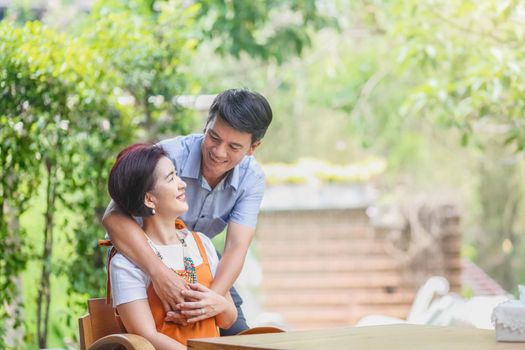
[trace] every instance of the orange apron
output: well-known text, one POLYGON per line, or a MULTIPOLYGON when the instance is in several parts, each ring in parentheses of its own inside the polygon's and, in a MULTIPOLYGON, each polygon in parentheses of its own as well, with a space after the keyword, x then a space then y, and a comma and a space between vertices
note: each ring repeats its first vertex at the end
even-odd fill
MULTIPOLYGON (((210 318, 185 326, 180 326, 164 320, 166 314, 164 308, 151 283, 147 290, 148 301, 155 323, 157 331, 170 337, 187 346, 187 340, 195 338, 218 337, 219 333, 214 316, 210 318)), ((203 244, 197 233, 193 232, 192 233, 200 254, 203 260, 202 264, 195 266, 197 282, 210 289, 213 279, 207 255, 203 244)), ((107 282, 107 303, 111 302, 111 298, 110 294, 111 288, 109 280, 109 272, 110 260, 116 253, 116 249, 112 246, 107 264, 108 275, 107 282)), ((183 221, 177 220, 176 225, 179 229, 185 227, 183 221)), ((184 270, 178 272, 184 273, 184 270)))

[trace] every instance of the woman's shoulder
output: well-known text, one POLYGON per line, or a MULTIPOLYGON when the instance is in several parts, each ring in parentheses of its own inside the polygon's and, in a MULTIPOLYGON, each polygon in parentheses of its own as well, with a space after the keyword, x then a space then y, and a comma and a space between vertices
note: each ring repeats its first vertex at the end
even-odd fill
POLYGON ((124 255, 118 252, 111 258, 110 263, 110 268, 113 269, 115 268, 120 269, 140 269, 139 267, 124 255))

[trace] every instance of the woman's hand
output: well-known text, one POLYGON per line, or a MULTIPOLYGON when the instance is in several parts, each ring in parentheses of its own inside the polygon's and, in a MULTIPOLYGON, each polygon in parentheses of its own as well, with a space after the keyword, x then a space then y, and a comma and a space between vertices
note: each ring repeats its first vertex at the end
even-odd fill
POLYGON ((179 310, 182 315, 188 317, 187 322, 190 323, 194 323, 220 314, 228 308, 228 301, 225 297, 202 285, 197 283, 198 284, 189 284, 190 290, 182 290, 181 294, 187 301, 176 305, 177 310, 179 310))

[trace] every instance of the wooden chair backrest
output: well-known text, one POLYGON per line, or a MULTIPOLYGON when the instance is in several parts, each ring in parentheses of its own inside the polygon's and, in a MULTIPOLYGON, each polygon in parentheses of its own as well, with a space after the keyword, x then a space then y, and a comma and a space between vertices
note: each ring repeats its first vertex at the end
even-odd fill
POLYGON ((89 346, 97 340, 107 335, 118 333, 125 333, 125 329, 122 324, 118 316, 117 317, 111 304, 106 304, 106 299, 104 298, 88 299, 88 314, 79 319, 79 324, 80 342, 81 350, 85 350, 89 348, 89 346))

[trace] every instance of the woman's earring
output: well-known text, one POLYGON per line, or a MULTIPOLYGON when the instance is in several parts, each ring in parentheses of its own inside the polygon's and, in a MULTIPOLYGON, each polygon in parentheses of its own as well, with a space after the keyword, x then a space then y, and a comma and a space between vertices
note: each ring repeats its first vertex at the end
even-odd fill
POLYGON ((151 210, 151 215, 155 215, 156 213, 155 209, 153 207, 151 210))

